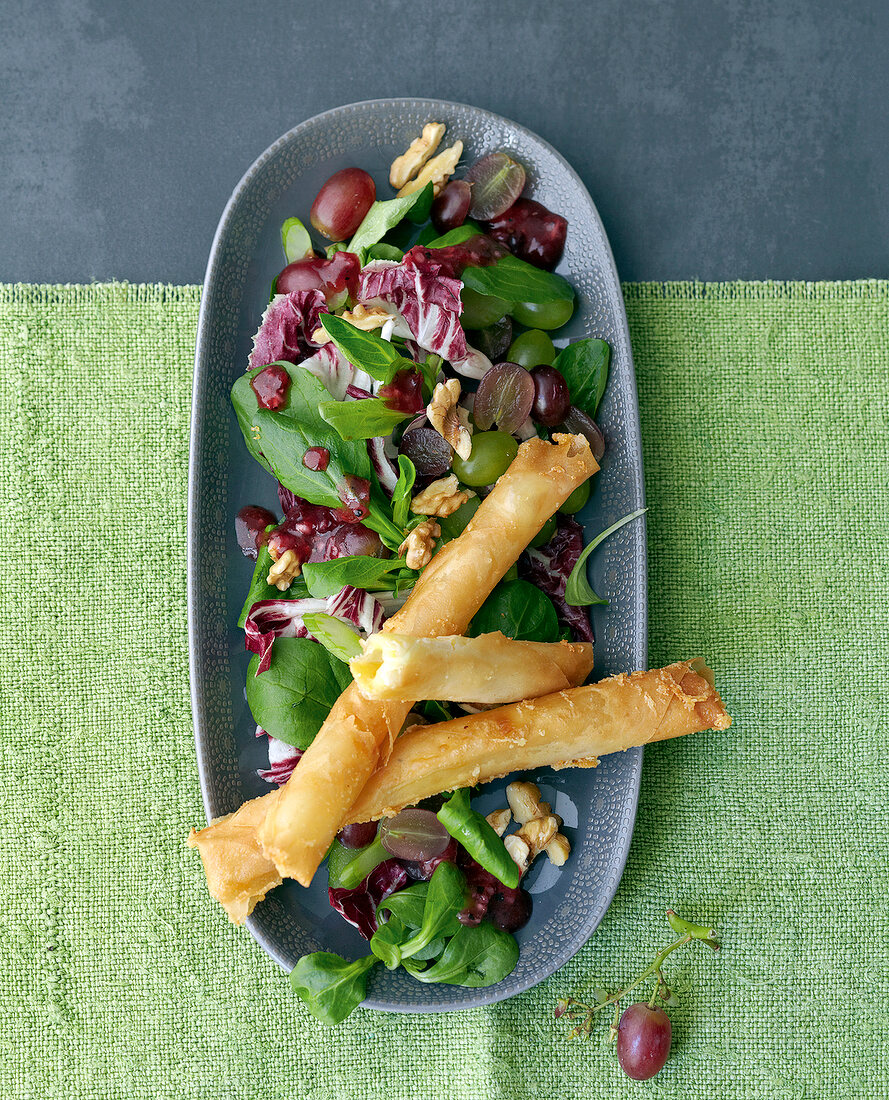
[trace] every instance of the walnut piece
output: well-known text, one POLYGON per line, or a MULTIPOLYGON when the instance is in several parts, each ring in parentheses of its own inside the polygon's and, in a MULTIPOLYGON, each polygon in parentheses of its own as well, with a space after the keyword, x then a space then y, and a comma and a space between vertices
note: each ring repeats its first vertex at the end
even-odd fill
POLYGON ((435 152, 445 132, 446 126, 441 123, 429 122, 424 127, 421 136, 413 141, 404 154, 394 160, 390 168, 389 178, 391 186, 397 190, 407 184, 435 152))
POLYGON ((410 508, 413 513, 444 518, 450 516, 465 502, 476 495, 472 490, 460 490, 457 476, 452 474, 434 481, 413 498, 410 508))
POLYGON ((523 874, 529 867, 531 859, 531 851, 529 846, 526 841, 517 835, 509 835, 504 838, 504 844, 510 856, 519 868, 520 874, 523 874))
POLYGON ((540 790, 534 783, 516 781, 508 785, 506 791, 508 803, 515 819, 520 826, 540 815, 540 790))
POLYGON ((487 815, 486 819, 498 836, 502 837, 510 823, 511 817, 511 811, 507 808, 492 812, 487 815))
MULTIPOLYGON (((363 331, 370 331, 381 328, 392 318, 391 314, 381 307, 375 306, 368 308, 359 303, 352 311, 347 310, 341 315, 342 319, 350 323, 355 327, 363 331)), ((318 345, 323 345, 332 339, 323 327, 319 326, 312 334, 312 342, 318 345)))
POLYGON ((433 193, 436 197, 443 188, 455 170, 463 150, 463 144, 461 140, 456 143, 426 163, 415 179, 401 187, 397 193, 397 197, 403 197, 421 190, 431 181, 433 185, 433 193))
POLYGON ((528 845, 531 852, 532 859, 546 848, 549 843, 553 840, 558 831, 558 822, 553 815, 542 817, 536 817, 523 825, 515 835, 522 838, 528 845))
POLYGON ((545 850, 546 855, 555 866, 562 867, 567 860, 571 851, 571 847, 567 838, 562 833, 557 833, 546 847, 545 850))
POLYGON ((267 583, 275 587, 280 591, 285 591, 290 585, 294 578, 301 573, 301 564, 294 550, 289 549, 277 558, 267 576, 267 583))
POLYGON ((528 844, 531 860, 543 850, 555 866, 562 867, 571 851, 569 840, 558 831, 563 823, 561 818, 552 812, 550 804, 540 800, 540 789, 533 783, 518 781, 507 785, 507 797, 514 819, 522 826, 515 835, 523 839, 528 844))
POLYGON ((399 548, 398 553, 406 557, 407 568, 419 570, 430 562, 436 539, 440 536, 441 532, 439 525, 430 519, 422 522, 409 533, 399 548))
POLYGON ((466 410, 459 408, 457 403, 461 393, 461 386, 459 380, 453 378, 436 385, 432 398, 425 411, 430 423, 464 460, 468 459, 472 448, 471 429, 466 410))

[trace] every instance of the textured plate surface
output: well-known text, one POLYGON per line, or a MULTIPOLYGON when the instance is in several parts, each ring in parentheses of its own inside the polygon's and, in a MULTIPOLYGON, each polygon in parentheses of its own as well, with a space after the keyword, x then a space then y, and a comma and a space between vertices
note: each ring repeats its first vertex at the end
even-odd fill
MULTIPOLYGON (((189 510, 189 622, 192 695, 200 776, 208 819, 233 811, 247 799, 270 790, 255 772, 267 763, 243 696, 248 656, 236 621, 253 571, 234 539, 234 515, 248 502, 278 509, 274 481, 248 456, 228 398, 233 379, 245 369, 252 337, 268 299, 270 281, 283 265, 279 226, 290 215, 305 218, 319 186, 334 172, 353 163, 370 171, 388 198, 387 167, 431 118, 447 123, 449 140, 463 139, 465 164, 490 151, 507 149, 528 168, 527 193, 569 219, 568 242, 559 269, 578 291, 578 309, 560 337, 601 336, 612 345, 612 373, 598 418, 609 446, 590 501, 581 516, 588 540, 615 519, 643 505, 642 461, 634 374, 623 302, 610 248, 594 204, 576 173, 546 142, 513 122, 471 106, 432 100, 393 99, 351 104, 310 119, 283 136, 258 159, 237 186, 220 220, 207 269, 197 339, 191 450, 189 510)), ((518 935, 522 954, 514 972, 493 988, 475 989, 420 984, 402 971, 374 970, 365 1006, 396 1011, 444 1011, 491 1003, 534 986, 571 958, 595 930, 616 891, 628 852, 638 795, 642 750, 605 757, 595 770, 540 771, 533 777, 564 823, 574 851, 561 871, 538 859, 525 882, 535 899, 532 920, 518 935)), ((593 557, 592 584, 611 604, 594 610, 596 676, 647 667, 645 521, 637 521, 612 536, 593 557)), ((367 952, 367 943, 328 906, 323 871, 308 891, 288 881, 259 904, 248 924, 260 945, 288 971, 304 953, 324 948, 355 958, 367 952)), ((504 782, 489 785, 477 803, 484 812, 505 805, 504 782)))

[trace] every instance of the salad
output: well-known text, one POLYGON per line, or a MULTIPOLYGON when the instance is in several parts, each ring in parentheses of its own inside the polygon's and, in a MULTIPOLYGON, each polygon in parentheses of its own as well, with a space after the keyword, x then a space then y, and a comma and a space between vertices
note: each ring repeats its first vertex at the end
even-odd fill
POLYGON ((575 291, 555 269, 570 229, 564 218, 524 195, 525 168, 504 151, 491 151, 456 178, 463 143, 440 150, 446 127, 432 121, 390 169, 393 198, 378 199, 375 180, 359 167, 342 169, 324 183, 310 210, 315 239, 296 216, 281 227, 285 264, 274 278, 245 374, 234 383, 232 399, 248 451, 277 481, 281 515, 247 503, 236 519, 239 546, 256 564, 239 621, 251 654, 245 693, 260 736, 268 740, 270 793, 189 838, 202 855, 210 889, 238 924, 284 876, 308 884, 324 859, 331 906, 369 942, 368 954, 352 962, 323 951, 302 958, 290 976, 293 988, 319 1020, 336 1023, 361 1002, 373 966, 402 967, 416 980, 479 987, 500 982, 515 966, 520 952, 514 935, 531 917, 532 901, 521 880, 536 857, 562 867, 571 855, 561 821, 530 781, 509 784, 506 805, 485 817, 471 806, 472 787, 493 778, 539 766, 595 766, 597 754, 728 722, 707 670, 688 662, 582 687, 592 668, 592 633, 586 607, 601 601, 586 581, 585 560, 605 536, 642 513, 625 516, 586 547, 575 515, 586 502, 606 444, 594 418, 606 387, 611 349, 599 338, 553 343, 575 309, 575 291))

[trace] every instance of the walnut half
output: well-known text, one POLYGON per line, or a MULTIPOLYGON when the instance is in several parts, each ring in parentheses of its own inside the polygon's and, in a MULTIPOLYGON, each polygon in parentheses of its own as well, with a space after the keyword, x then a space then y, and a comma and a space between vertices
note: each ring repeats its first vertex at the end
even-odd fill
POLYGON ((444 518, 450 516, 464 503, 476 494, 470 490, 461 490, 456 475, 452 474, 431 483, 413 498, 410 507, 413 513, 444 518))
POLYGON ((461 392, 461 386, 459 380, 452 378, 436 385, 426 413, 431 425, 454 449, 461 458, 468 459, 472 448, 471 430, 468 413, 457 405, 461 392))
POLYGON ((435 152, 445 132, 445 124, 430 122, 424 126, 421 136, 413 141, 406 151, 392 162, 389 178, 391 186, 397 190, 407 184, 435 152))
POLYGON ((406 557, 406 567, 418 570, 426 566, 431 559, 436 539, 440 536, 441 532, 439 525, 430 519, 422 522, 409 533, 399 548, 398 553, 406 557))

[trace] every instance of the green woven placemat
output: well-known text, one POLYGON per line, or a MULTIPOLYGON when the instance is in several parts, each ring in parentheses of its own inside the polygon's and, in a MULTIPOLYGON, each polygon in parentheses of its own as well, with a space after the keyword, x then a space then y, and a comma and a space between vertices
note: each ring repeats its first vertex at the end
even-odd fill
POLYGON ((886 768, 889 283, 631 286, 625 287, 639 382, 649 503, 651 664, 702 653, 710 659, 736 724, 730 731, 661 744, 647 751, 635 837, 618 896, 591 942, 569 965, 534 991, 489 1009, 442 1016, 397 1016, 361 1011, 335 1031, 314 1024, 271 961, 207 899, 197 856, 182 843, 189 825, 202 819, 189 712, 184 583, 188 406, 199 289, 191 287, 9 287, 0 289, 0 455, 4 621, 2 879, 0 1095, 19 1098, 296 1098, 504 1100, 652 1095, 687 1100, 882 1096, 889 1091, 887 772, 886 768), (655 1082, 639 1087, 623 1077, 602 1038, 567 1044, 551 1009, 557 997, 628 977, 665 938, 664 906, 719 926, 726 946, 715 957, 704 946, 674 958, 682 1005, 673 1011, 675 1056, 655 1082))

